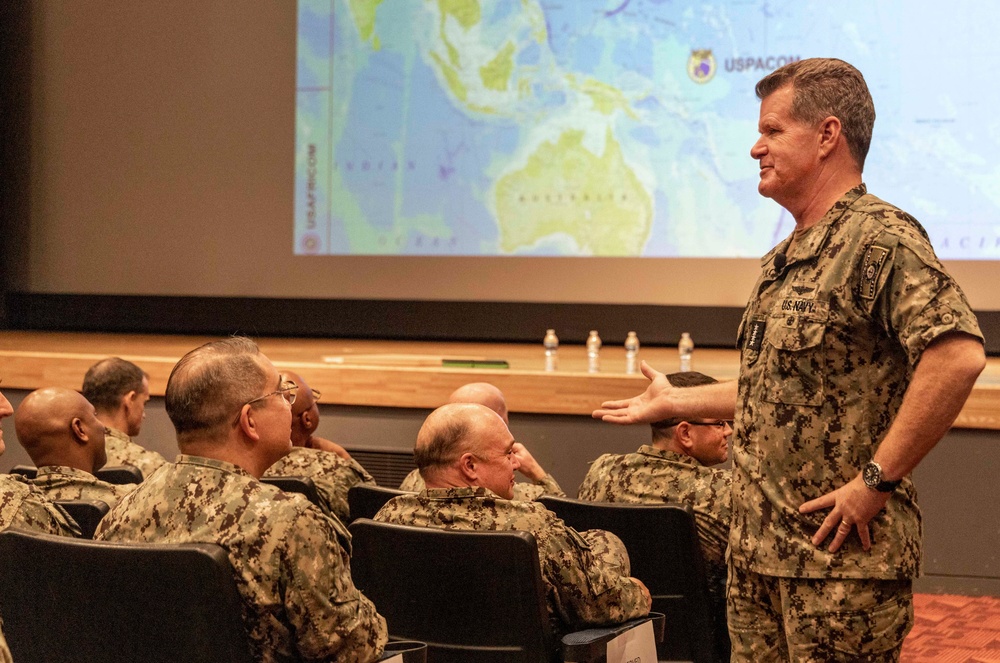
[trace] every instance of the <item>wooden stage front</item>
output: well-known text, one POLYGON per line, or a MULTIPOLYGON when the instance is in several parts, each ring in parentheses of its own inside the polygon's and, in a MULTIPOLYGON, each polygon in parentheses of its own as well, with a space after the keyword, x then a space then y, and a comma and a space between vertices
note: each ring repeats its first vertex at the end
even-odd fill
MULTIPOLYGON (((502 344, 372 341, 348 341, 335 339, 257 338, 262 350, 277 366, 301 373, 312 387, 322 392, 322 402, 342 405, 432 409, 445 401, 452 390, 470 381, 489 381, 504 390, 511 412, 575 415, 588 415, 605 400, 625 398, 641 393, 647 382, 641 374, 625 375, 624 348, 612 345, 601 349, 601 373, 587 374, 585 347, 565 344, 559 348, 559 371, 545 373, 542 344, 502 344), (502 359, 509 363, 508 369, 443 368, 441 358, 502 359)), ((24 390, 53 385, 78 389, 88 367, 103 357, 118 355, 140 365, 150 376, 151 394, 162 396, 171 368, 182 355, 211 337, 1 331, 0 336, 0 379, 4 387, 24 390)), ((1000 359, 991 359, 957 421, 956 428, 1000 429, 1000 359)), ((723 380, 737 378, 739 356, 736 350, 695 349, 693 368, 723 380)), ((643 348, 640 357, 662 372, 678 370, 677 348, 643 348)))

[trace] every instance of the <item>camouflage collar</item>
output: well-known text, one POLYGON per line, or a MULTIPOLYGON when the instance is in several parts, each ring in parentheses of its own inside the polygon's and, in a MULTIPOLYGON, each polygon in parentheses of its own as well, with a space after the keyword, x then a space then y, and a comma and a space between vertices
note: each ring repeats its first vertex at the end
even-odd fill
POLYGON ((254 479, 252 475, 239 466, 223 461, 215 459, 190 455, 180 454, 177 458, 176 465, 191 465, 204 467, 219 471, 236 474, 254 479))
POLYGON ((486 488, 474 486, 464 486, 462 487, 438 488, 427 488, 420 494, 431 500, 443 500, 475 498, 483 498, 504 499, 486 488))
POLYGON ((37 468, 36 478, 41 478, 45 476, 62 475, 77 478, 95 479, 94 475, 83 470, 67 466, 56 466, 50 465, 37 468))
POLYGON ((123 432, 111 427, 106 426, 106 435, 123 441, 129 441, 132 439, 123 432))
POLYGON ((644 445, 639 448, 638 453, 642 455, 687 465, 700 466, 697 460, 689 456, 672 451, 659 449, 651 445, 644 445))
POLYGON ((867 193, 866 185, 861 183, 844 194, 816 224, 806 230, 799 238, 790 254, 786 253, 794 235, 794 231, 777 245, 761 259, 762 270, 776 277, 780 271, 774 265, 775 257, 780 254, 785 255, 786 260, 785 265, 789 266, 795 263, 816 257, 820 252, 825 244, 833 223, 842 217, 855 201, 867 193))

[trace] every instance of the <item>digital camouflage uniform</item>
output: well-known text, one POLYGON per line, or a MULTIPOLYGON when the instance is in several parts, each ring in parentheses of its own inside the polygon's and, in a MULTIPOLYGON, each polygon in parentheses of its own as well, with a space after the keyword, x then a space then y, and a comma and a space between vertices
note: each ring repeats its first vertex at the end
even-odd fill
MULTIPOLYGON (((551 474, 546 473, 542 479, 534 483, 517 482, 514 486, 513 499, 521 501, 532 501, 543 495, 558 497, 566 497, 565 493, 551 474)), ((399 488, 406 491, 419 492, 427 487, 418 469, 414 469, 404 479, 399 488)))
POLYGON ((316 486, 321 502, 320 507, 329 515, 333 515, 345 523, 350 522, 347 494, 352 486, 360 484, 376 484, 374 479, 357 461, 344 459, 335 453, 302 447, 293 447, 291 451, 267 470, 264 476, 273 477, 304 476, 312 479, 316 486))
MULTIPOLYGON (((732 526, 730 541, 730 626, 735 656, 765 661, 769 638, 754 611, 772 607, 785 617, 785 634, 807 614, 816 622, 805 633, 828 629, 827 635, 810 639, 855 647, 852 653, 819 651, 814 660, 892 660, 912 622, 910 583, 920 568, 921 523, 912 481, 906 476, 881 512, 870 523, 872 549, 865 553, 855 532, 835 554, 810 542, 829 510, 800 515, 799 505, 849 483, 873 456, 896 416, 917 362, 929 342, 946 332, 960 331, 982 338, 965 296, 937 260, 924 230, 912 217, 867 193, 863 184, 846 193, 819 222, 797 238, 789 253, 789 237, 762 259, 762 271, 740 324, 741 360, 733 451, 732 526), (764 606, 748 583, 770 581, 757 574, 778 578, 838 579, 824 597, 823 582, 813 596, 821 605, 811 605, 803 588, 785 580, 781 586, 794 597, 782 606, 764 606), (785 252, 787 265, 777 273, 773 258, 785 252), (859 607, 858 598, 868 596, 874 603, 859 607), (858 620, 869 620, 860 632, 858 620)), ((814 655, 789 651, 793 660, 814 655)))
POLYGON ((157 469, 168 462, 163 456, 155 451, 149 450, 132 441, 130 437, 124 433, 108 426, 106 430, 105 442, 107 457, 106 466, 115 466, 126 465, 135 467, 141 471, 144 478, 148 478, 157 469))
POLYGON ((0 530, 14 527, 27 530, 58 535, 79 537, 81 532, 78 526, 63 510, 46 498, 44 494, 19 475, 0 475, 0 530))
POLYGON ((102 481, 92 474, 75 468, 64 466, 44 466, 38 468, 36 478, 28 481, 44 493, 49 500, 99 500, 111 507, 135 488, 137 484, 116 485, 102 481))
POLYGON ((375 516, 375 520, 398 524, 475 531, 505 531, 514 530, 530 532, 536 539, 549 612, 554 631, 560 634, 594 625, 618 623, 647 614, 648 608, 645 597, 637 584, 630 579, 630 565, 624 545, 615 535, 599 530, 590 530, 580 533, 569 527, 553 513, 537 502, 505 500, 483 487, 426 489, 420 493, 398 496, 389 501, 375 516))
POLYGON ((708 577, 708 589, 713 605, 713 615, 717 615, 718 627, 724 631, 726 567, 726 557, 731 519, 730 497, 731 485, 731 472, 727 470, 705 467, 692 457, 644 444, 635 454, 604 454, 592 464, 579 489, 578 499, 582 500, 638 504, 674 502, 690 505, 694 511, 696 527, 708 577))
POLYGON ((175 464, 164 467, 118 503, 101 522, 94 538, 111 541, 173 543, 194 542, 215 543, 227 550, 243 603, 244 617, 256 661, 271 663, 302 661, 368 662, 378 659, 387 640, 386 624, 373 605, 352 583, 348 553, 338 544, 334 521, 301 496, 286 493, 260 482, 237 466, 218 460, 181 455, 175 464))

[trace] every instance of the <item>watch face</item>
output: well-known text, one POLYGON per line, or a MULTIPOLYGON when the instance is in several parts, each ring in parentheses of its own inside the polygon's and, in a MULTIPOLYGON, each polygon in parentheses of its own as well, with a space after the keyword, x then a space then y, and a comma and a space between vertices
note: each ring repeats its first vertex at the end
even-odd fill
POLYGON ((881 469, 875 462, 870 462, 863 468, 863 479, 866 485, 873 488, 879 484, 881 480, 881 469))

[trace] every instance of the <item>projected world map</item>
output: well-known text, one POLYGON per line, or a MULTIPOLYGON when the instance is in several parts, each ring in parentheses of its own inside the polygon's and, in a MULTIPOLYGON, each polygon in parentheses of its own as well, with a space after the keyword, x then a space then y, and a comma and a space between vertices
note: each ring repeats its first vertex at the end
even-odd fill
POLYGON ((928 228, 940 256, 950 258, 1000 258, 1000 123, 997 119, 998 92, 976 73, 1000 68, 1000 48, 989 35, 979 7, 904 2, 846 3, 691 2, 660 0, 331 0, 299 0, 299 23, 295 195, 295 252, 305 254, 758 257, 791 231, 794 220, 776 204, 757 195, 758 168, 748 153, 757 136, 758 103, 752 87, 763 75, 789 61, 821 55, 843 58, 861 68, 873 92, 878 118, 865 178, 872 192, 912 213, 928 228))

